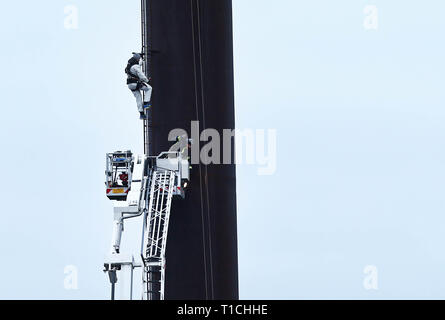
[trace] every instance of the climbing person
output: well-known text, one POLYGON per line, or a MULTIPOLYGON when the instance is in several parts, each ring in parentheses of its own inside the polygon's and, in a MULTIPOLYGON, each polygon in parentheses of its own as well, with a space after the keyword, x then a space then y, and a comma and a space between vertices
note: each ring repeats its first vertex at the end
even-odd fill
POLYGON ((128 87, 132 92, 136 99, 137 103, 137 107, 140 114, 140 119, 146 119, 145 112, 146 109, 151 107, 151 102, 152 88, 149 83, 150 81, 144 73, 143 74, 142 67, 143 61, 142 54, 134 53, 132 58, 129 60, 125 71, 128 77, 127 82, 128 87), (143 96, 142 92, 144 92, 144 99, 142 98, 143 96))

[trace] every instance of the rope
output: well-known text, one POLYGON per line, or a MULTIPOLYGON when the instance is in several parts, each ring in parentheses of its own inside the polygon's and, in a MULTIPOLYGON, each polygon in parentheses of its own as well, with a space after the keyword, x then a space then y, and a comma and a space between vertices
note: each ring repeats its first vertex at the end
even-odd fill
MULTIPOLYGON (((199 49, 200 72, 201 88, 202 111, 203 117, 203 128, 206 129, 205 116, 205 106, 204 91, 203 74, 202 51, 201 31, 200 18, 200 0, 196 0, 197 4, 198 18, 198 27, 199 49)), ((208 184, 206 178, 205 182, 207 201, 207 220, 208 236, 210 256, 210 274, 211 278, 212 300, 214 296, 213 277, 213 264, 212 243, 210 233, 210 220, 209 189, 208 184)), ((205 176, 208 177, 208 167, 204 165, 205 172, 205 176)))
MULTIPOLYGON (((208 284, 207 257, 206 243, 205 233, 204 210, 203 197, 202 174, 202 165, 199 163, 200 188, 201 196, 201 220, 203 233, 202 236, 203 243, 203 247, 204 269, 205 277, 206 299, 209 300, 208 284)), ((196 59, 196 48, 195 44, 196 40, 195 33, 195 22, 193 8, 194 10, 193 0, 191 0, 191 13, 192 31, 194 67, 195 91, 195 97, 196 117, 199 121, 198 96, 198 81, 196 59)), ((201 69, 200 78, 201 90, 203 85, 202 76, 202 68, 201 45, 200 35, 199 12, 198 2, 197 4, 198 20, 199 48, 200 52, 199 58, 201 69)), ((211 286, 211 297, 213 297, 213 278, 211 254, 211 247, 209 247, 210 255, 210 264, 211 286)), ((208 220, 207 222, 207 230, 210 231, 208 220)), ((203 90, 201 93, 202 100, 203 98, 203 90)), ((204 127, 205 125, 205 121, 203 121, 204 127)), ((204 120, 204 113, 202 109, 203 115, 204 120)))

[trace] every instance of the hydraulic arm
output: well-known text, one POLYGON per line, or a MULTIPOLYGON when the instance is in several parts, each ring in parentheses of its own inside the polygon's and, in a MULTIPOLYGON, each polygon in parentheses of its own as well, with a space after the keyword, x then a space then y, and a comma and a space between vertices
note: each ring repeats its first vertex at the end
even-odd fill
POLYGON ((125 280, 122 285, 121 298, 126 299, 132 299, 133 283, 133 269, 139 267, 143 267, 142 285, 143 299, 150 300, 164 300, 165 270, 166 262, 165 257, 171 206, 173 198, 185 198, 185 189, 189 181, 190 173, 190 163, 181 152, 166 152, 156 157, 147 157, 135 156, 129 151, 124 153, 119 151, 107 155, 107 169, 106 174, 107 196, 115 202, 114 213, 113 233, 110 254, 106 257, 104 265, 112 286, 112 299, 115 299, 115 287, 120 274, 125 280), (120 252, 120 247, 125 220, 143 216, 143 234, 141 248, 141 262, 137 264, 133 255, 124 254, 120 252), (113 191, 119 196, 113 196, 113 191), (125 178, 132 177, 131 181, 125 178), (115 179, 118 175, 122 178, 115 179), (122 188, 124 183, 127 188, 122 188))

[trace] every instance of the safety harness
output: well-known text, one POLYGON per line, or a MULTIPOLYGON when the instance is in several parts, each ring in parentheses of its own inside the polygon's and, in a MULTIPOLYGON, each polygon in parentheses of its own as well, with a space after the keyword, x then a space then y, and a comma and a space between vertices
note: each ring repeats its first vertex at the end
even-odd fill
POLYGON ((131 70, 132 67, 139 64, 139 61, 137 59, 133 58, 131 58, 128 62, 125 72, 127 75, 127 85, 136 83, 137 84, 137 88, 134 90, 138 90, 141 88, 142 84, 142 83, 138 76, 132 73, 131 70))

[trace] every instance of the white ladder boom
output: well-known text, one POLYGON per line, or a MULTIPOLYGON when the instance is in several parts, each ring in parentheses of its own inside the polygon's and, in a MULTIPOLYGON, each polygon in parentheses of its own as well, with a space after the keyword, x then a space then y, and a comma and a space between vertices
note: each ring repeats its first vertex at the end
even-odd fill
POLYGON ((175 185, 175 172, 169 170, 157 169, 152 172, 148 211, 144 218, 144 243, 142 249, 142 255, 144 264, 143 281, 143 300, 164 300, 165 278, 165 256, 170 214, 173 192, 175 185))

